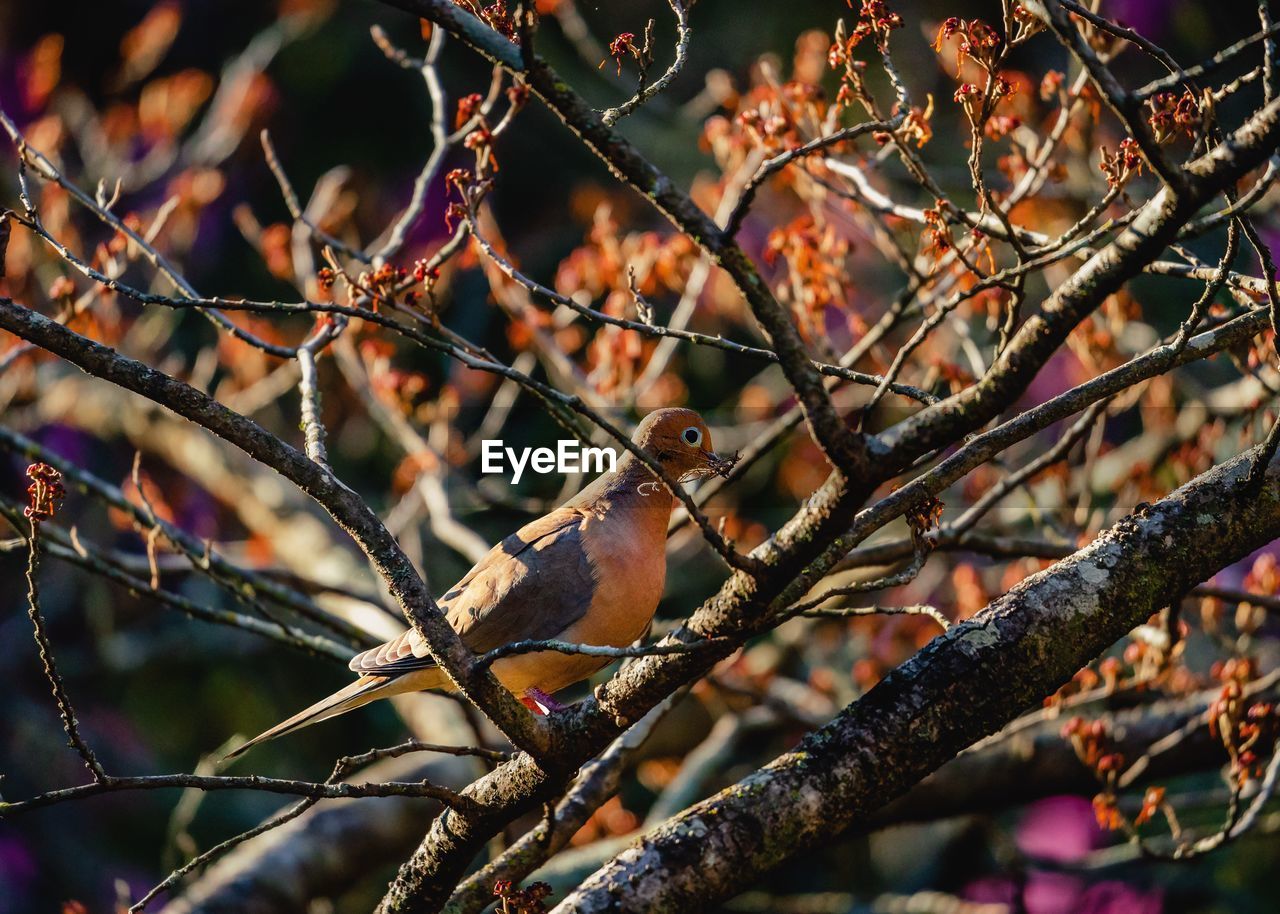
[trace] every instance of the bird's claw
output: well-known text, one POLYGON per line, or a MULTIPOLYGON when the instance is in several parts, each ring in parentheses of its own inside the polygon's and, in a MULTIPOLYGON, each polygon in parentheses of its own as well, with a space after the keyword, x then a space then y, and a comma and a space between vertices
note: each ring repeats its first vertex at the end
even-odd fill
POLYGON ((527 688, 520 700, 534 715, 544 716, 552 712, 564 710, 568 707, 559 702, 550 695, 537 688, 527 688))

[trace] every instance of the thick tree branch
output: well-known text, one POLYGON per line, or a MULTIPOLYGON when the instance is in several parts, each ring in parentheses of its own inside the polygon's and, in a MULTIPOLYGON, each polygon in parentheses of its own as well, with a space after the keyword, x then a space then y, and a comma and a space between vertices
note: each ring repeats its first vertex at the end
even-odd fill
POLYGON ((1244 486, 1258 447, 1199 477, 1145 511, 1126 518, 1076 555, 1023 582, 968 622, 951 628, 793 751, 738 784, 663 825, 622 854, 557 907, 558 912, 698 910, 729 895, 787 857, 869 815, 971 743, 992 732, 1067 680, 1079 668, 1155 611, 1213 573, 1280 535, 1280 479, 1272 472, 1256 494, 1244 486))
MULTIPOLYGON (((766 566, 762 575, 733 574, 672 638, 687 640, 753 632, 768 616, 775 601, 795 602, 859 540, 843 541, 854 512, 876 485, 927 452, 946 446, 985 423, 1020 396, 1043 365, 1084 317, 1158 256, 1188 217, 1226 186, 1269 157, 1280 137, 1280 102, 1263 108, 1225 144, 1191 165, 1191 190, 1181 196, 1159 193, 1117 240, 1089 259, 1020 330, 981 382, 897 425, 873 444, 878 459, 857 477, 835 472, 808 500, 800 512, 752 555, 766 566)), ((598 690, 596 696, 555 721, 554 760, 540 769, 519 758, 478 781, 469 791, 486 811, 462 824, 447 814, 438 819, 383 901, 385 912, 434 910, 445 900, 444 884, 457 877, 487 838, 508 821, 555 794, 568 774, 678 685, 702 674, 723 655, 713 650, 641 659, 598 690)), ((546 72, 528 77, 550 106, 631 185, 646 192, 724 268, 740 253, 723 258, 726 241, 705 234, 704 216, 629 144, 600 125, 594 113, 561 82, 546 83, 546 72)), ((497 63, 518 68, 518 53, 500 36, 446 0, 404 0, 404 4, 436 21, 497 63)), ((784 342, 774 338, 781 360, 787 361, 784 342)), ((787 377, 800 391, 802 384, 790 370, 787 377)))

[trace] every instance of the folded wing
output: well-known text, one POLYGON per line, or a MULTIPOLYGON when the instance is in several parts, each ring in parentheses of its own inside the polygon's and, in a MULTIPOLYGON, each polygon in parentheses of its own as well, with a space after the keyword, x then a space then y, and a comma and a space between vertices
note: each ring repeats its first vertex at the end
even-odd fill
MULTIPOLYGON (((561 509, 529 524, 499 543, 439 601, 449 620, 471 650, 479 654, 516 641, 554 639, 585 614, 595 594, 595 571, 582 542, 586 517, 573 509, 561 509)), ((417 630, 411 629, 400 636, 354 657, 348 666, 362 675, 397 676, 435 666, 417 630)))

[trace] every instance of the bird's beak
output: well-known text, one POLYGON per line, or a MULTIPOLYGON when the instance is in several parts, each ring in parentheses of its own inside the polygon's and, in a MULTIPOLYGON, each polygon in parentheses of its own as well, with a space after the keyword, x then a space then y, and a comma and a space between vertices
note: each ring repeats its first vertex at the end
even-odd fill
POLYGON ((739 460, 739 454, 736 452, 731 455, 719 455, 713 452, 708 451, 706 455, 708 463, 708 468, 711 472, 724 478, 728 478, 732 470, 739 460))

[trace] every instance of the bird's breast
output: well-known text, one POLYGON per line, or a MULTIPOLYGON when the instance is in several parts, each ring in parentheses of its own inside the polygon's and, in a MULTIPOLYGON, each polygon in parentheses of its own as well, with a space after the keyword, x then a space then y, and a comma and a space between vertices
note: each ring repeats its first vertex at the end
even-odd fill
MULTIPOLYGON (((670 496, 664 501, 601 504, 602 510, 582 514, 579 540, 591 566, 593 582, 590 604, 584 613, 557 637, 571 643, 618 647, 627 646, 646 635, 664 588, 666 567, 666 527, 670 512, 670 496)), ((541 652, 506 658, 494 664, 494 671, 502 683, 518 695, 530 686, 552 693, 592 675, 612 662, 607 658, 541 652)))
POLYGON ((668 513, 649 511, 640 517, 610 516, 587 524, 582 538, 595 573, 595 591, 591 605, 585 616, 576 627, 582 643, 626 646, 645 634, 664 590, 666 567, 666 529, 668 513))

